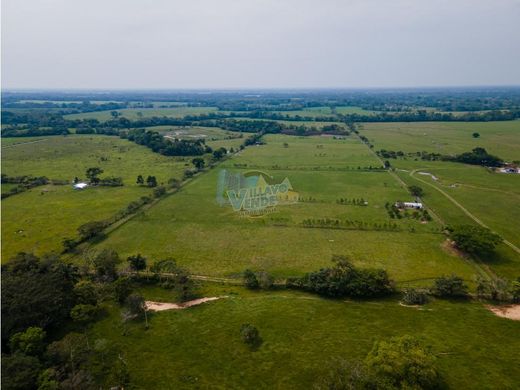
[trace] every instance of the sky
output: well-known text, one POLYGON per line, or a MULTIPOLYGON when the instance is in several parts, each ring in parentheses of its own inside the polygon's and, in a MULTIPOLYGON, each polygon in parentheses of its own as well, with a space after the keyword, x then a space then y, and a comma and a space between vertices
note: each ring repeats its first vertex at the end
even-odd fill
POLYGON ((520 0, 193 0, 2 0, 2 60, 2 89, 177 89, 246 88, 361 88, 520 85, 520 0))

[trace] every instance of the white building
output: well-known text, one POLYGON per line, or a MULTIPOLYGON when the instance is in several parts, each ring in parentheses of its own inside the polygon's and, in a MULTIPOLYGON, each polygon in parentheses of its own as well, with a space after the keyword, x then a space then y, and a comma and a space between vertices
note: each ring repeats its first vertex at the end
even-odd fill
POLYGON ((88 185, 89 184, 82 182, 80 182, 73 185, 74 190, 75 189, 83 189, 87 187, 88 185))
POLYGON ((398 208, 417 209, 423 209, 423 207, 422 203, 418 202, 398 202, 394 205, 398 208))

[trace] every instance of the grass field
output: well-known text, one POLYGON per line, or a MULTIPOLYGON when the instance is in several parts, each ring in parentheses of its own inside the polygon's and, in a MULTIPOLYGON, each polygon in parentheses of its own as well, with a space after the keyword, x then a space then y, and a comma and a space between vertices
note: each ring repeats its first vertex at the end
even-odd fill
POLYGON ((289 111, 282 111, 276 112, 283 115, 288 115, 292 117, 297 116, 308 117, 312 117, 317 118, 325 116, 333 116, 336 114, 341 114, 345 115, 352 114, 363 114, 367 115, 372 113, 372 111, 365 110, 359 107, 347 106, 338 106, 333 110, 329 107, 309 107, 301 110, 289 111))
MULTIPOLYGON (((147 117, 163 117, 161 116, 180 118, 189 115, 199 115, 217 111, 217 107, 195 107, 177 106, 179 107, 163 108, 131 108, 116 110, 121 116, 131 120, 135 120, 147 117)), ((64 115, 64 118, 69 120, 80 119, 96 119, 100 121, 105 121, 113 118, 111 114, 112 110, 108 110, 106 111, 102 111, 74 114, 64 115)))
POLYGON ((116 137, 79 135, 63 137, 59 136, 27 139, 26 143, 19 143, 20 139, 3 139, 2 160, 2 173, 12 176, 30 175, 37 176, 46 176, 51 179, 71 180, 76 176, 85 180, 85 170, 89 167, 100 167, 105 171, 101 176, 121 176, 125 184, 123 187, 91 187, 81 191, 74 191, 71 185, 38 187, 24 193, 12 196, 2 201, 2 256, 3 262, 19 251, 33 251, 39 255, 52 250, 61 250, 61 240, 66 237, 74 237, 79 226, 86 222, 108 218, 131 202, 151 193, 151 189, 139 187, 136 183, 137 175, 142 174, 145 178, 149 175, 155 175, 159 183, 165 183, 172 177, 180 179, 185 166, 190 161, 180 158, 166 157, 152 152, 147 148, 116 137))
POLYGON ((366 123, 360 126, 360 130, 374 145, 375 150, 383 149, 408 152, 425 151, 444 154, 453 154, 465 152, 477 147, 485 147, 489 153, 497 155, 506 160, 520 160, 520 121, 504 121, 502 122, 439 122, 385 123, 366 123), (471 137, 474 132, 480 133, 479 139, 471 137))
POLYGON ((125 256, 139 251, 154 261, 171 255, 195 273, 215 275, 234 275, 249 267, 268 270, 279 276, 300 274, 329 264, 332 254, 345 254, 351 256, 356 264, 385 268, 400 282, 410 281, 421 284, 421 279, 428 279, 447 273, 456 272, 470 281, 476 272, 471 265, 442 249, 444 238, 439 232, 441 226, 434 221, 424 224, 412 219, 391 220, 386 213, 385 205, 410 196, 387 172, 347 170, 349 164, 376 165, 377 161, 364 145, 354 139, 340 140, 324 137, 312 137, 300 138, 276 135, 265 136, 267 145, 250 147, 221 166, 234 170, 236 164, 248 164, 248 168, 265 170, 279 181, 288 176, 293 187, 305 199, 317 199, 314 203, 303 202, 293 205, 280 207, 277 213, 257 219, 242 219, 229 208, 217 206, 215 199, 218 171, 214 170, 186 186, 181 192, 165 199, 153 208, 114 231, 100 246, 114 248, 125 256), (318 219, 333 218, 364 221, 367 225, 366 230, 340 230, 302 227, 303 219, 318 219), (369 206, 337 205, 336 200, 340 198, 363 198, 369 202, 369 206), (395 232, 375 231, 369 227, 373 224, 396 223, 401 231, 395 232), (286 140, 290 144, 287 149, 282 145, 286 140), (327 154, 319 158, 316 153, 327 154))
MULTIPOLYGON (((177 388, 273 388, 294 389, 311 388, 315 380, 325 373, 332 358, 363 359, 373 346, 374 341, 407 334, 416 336, 424 343, 433 347, 442 376, 452 389, 472 388, 477 382, 480 389, 514 389, 520 380, 520 358, 516 352, 520 349, 520 323, 496 317, 479 303, 435 301, 420 309, 400 306, 396 299, 366 302, 325 300, 308 295, 289 291, 252 292, 236 287, 204 286, 201 292, 203 296, 229 296, 225 299, 184 310, 162 312, 151 315, 149 329, 145 331, 143 322, 121 323, 120 308, 110 307, 108 316, 96 324, 90 332, 90 339, 107 339, 121 348, 130 371, 132 383, 138 388, 154 389, 177 388), (259 329, 263 343, 254 353, 241 342, 239 330, 242 323, 251 323, 259 329)), ((157 288, 147 288, 140 291, 149 299, 166 302, 172 301, 172 292, 157 288)))
MULTIPOLYGON (((497 174, 484 167, 438 161, 426 161, 408 157, 390 160, 400 177, 410 185, 418 185, 425 189, 424 201, 448 224, 475 224, 476 222, 447 197, 451 197, 477 219, 517 247, 520 247, 520 238, 516 224, 505 222, 520 219, 520 175, 497 174), (434 175, 434 179, 424 173, 434 175)), ((447 154, 467 151, 477 146, 485 147, 489 152, 513 160, 517 159, 520 148, 520 121, 513 122, 459 123, 364 124, 360 132, 369 138, 374 145, 374 149, 401 150, 407 152, 423 150, 447 154), (482 136, 476 140, 470 135, 475 130, 482 136)), ((520 273, 520 254, 502 243, 498 249, 496 258, 484 259, 494 271, 507 277, 520 273)))

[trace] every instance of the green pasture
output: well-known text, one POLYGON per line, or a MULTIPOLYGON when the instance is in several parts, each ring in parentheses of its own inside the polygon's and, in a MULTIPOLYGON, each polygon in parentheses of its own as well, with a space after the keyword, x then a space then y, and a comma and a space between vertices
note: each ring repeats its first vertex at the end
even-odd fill
MULTIPOLYGON (((90 167, 100 167, 104 172, 99 177, 114 176, 122 177, 125 185, 135 185, 136 176, 140 174, 144 176, 152 175, 156 176, 159 182, 166 182, 173 177, 180 178, 185 164, 189 163, 189 159, 162 156, 145 147, 114 136, 92 135, 71 135, 67 136, 53 136, 27 139, 26 143, 11 144, 11 139, 3 139, 4 144, 12 145, 12 147, 2 147, 2 172, 10 176, 32 175, 37 176, 46 176, 51 179, 73 180, 76 176, 85 180, 85 170, 90 167)), ((23 139, 17 138, 14 142, 19 142, 23 139)))
POLYGON ((302 170, 303 162, 317 164, 319 160, 313 158, 317 145, 326 144, 322 151, 329 151, 328 165, 338 168, 342 167, 344 158, 358 153, 365 163, 377 162, 366 147, 353 139, 346 141, 320 137, 300 138, 276 135, 264 137, 268 145, 248 148, 216 169, 205 174, 185 187, 178 193, 167 198, 111 233, 98 247, 113 248, 125 256, 138 252, 150 257, 151 261, 171 256, 194 272, 219 276, 237 274, 247 267, 268 270, 279 276, 299 274, 327 265, 333 253, 349 255, 356 264, 384 268, 397 280, 421 284, 421 279, 428 279, 454 271, 471 281, 475 272, 471 265, 443 249, 444 236, 439 233, 441 226, 433 221, 423 224, 416 220, 405 218, 401 220, 389 219, 384 204, 410 198, 407 192, 386 172, 328 169, 316 171, 309 164, 302 170), (277 212, 260 218, 245 218, 238 215, 229 206, 220 207, 215 200, 219 168, 236 169, 235 165, 246 163, 267 168, 262 170, 273 176, 274 182, 281 182, 286 176, 304 200, 311 198, 313 202, 302 202, 292 205, 279 206, 277 212), (366 222, 365 230, 343 230, 324 228, 304 228, 301 223, 306 219, 327 219, 325 218, 366 222), (340 198, 363 198, 368 201, 368 206, 341 205, 335 202, 340 198), (398 225, 399 232, 377 231, 372 228, 373 223, 398 225), (290 169, 269 169, 268 162, 274 164, 291 163, 290 169), (289 148, 283 148, 284 141, 290 141, 289 148))
MULTIPOLYGON (((236 287, 202 286, 201 296, 228 296, 222 299, 187 309, 158 312, 149 316, 150 328, 146 330, 142 321, 121 323, 121 308, 113 306, 108 307, 108 315, 89 331, 90 340, 105 339, 119 346, 128 365, 132 384, 138 389, 195 388, 222 388, 295 389, 312 388, 313 383, 329 369, 332 359, 362 360, 371 349, 375 341, 408 334, 419 338, 423 343, 432 347, 441 374, 449 387, 454 389, 471 388, 477 382, 480 389, 514 389, 520 380, 520 358, 517 352, 520 348, 520 323, 497 317, 479 303, 452 302, 436 300, 419 309, 400 306, 397 299, 370 301, 352 301, 328 300, 293 291, 252 292, 236 287), (257 327, 263 342, 255 352, 251 350, 240 340, 240 325, 250 323, 257 327)), ((146 288, 140 291, 148 299, 166 302, 174 301, 172 292, 157 288, 146 288)))
POLYGON ((302 137, 278 135, 267 135, 262 138, 268 145, 259 145, 250 147, 240 153, 240 158, 227 164, 235 163, 244 164, 268 168, 313 169, 357 169, 357 167, 380 167, 381 164, 368 149, 355 137, 350 136, 340 139, 329 136, 322 136, 302 137))
POLYGON ((520 160, 520 121, 485 122, 426 122, 396 123, 365 123, 360 126, 360 132, 370 140, 376 151, 381 149, 410 152, 424 151, 443 154, 453 154, 465 152, 477 147, 484 147, 489 153, 497 155, 506 160, 520 160), (480 138, 473 138, 473 132, 480 133, 480 138))
POLYGON ((217 107, 197 107, 177 106, 179 107, 161 108, 130 108, 117 110, 110 110, 64 115, 64 118, 69 120, 80 119, 96 119, 100 121, 105 121, 113 118, 111 112, 116 111, 121 115, 119 116, 132 120, 136 120, 141 118, 154 117, 161 117, 165 116, 168 117, 181 118, 187 115, 196 115, 205 114, 217 111, 217 107))
POLYGON ((365 115, 373 113, 372 111, 366 110, 359 107, 349 106, 339 106, 332 109, 327 106, 320 107, 309 107, 301 110, 287 111, 280 111, 276 113, 283 115, 287 115, 291 117, 299 116, 304 117, 310 117, 317 118, 325 116, 333 116, 336 114, 341 114, 345 115, 352 114, 358 114, 365 115))
POLYGON ((32 252, 39 256, 52 251, 61 252, 63 238, 77 238, 77 228, 84 223, 111 217, 118 211, 123 209, 131 202, 137 200, 142 196, 150 196, 152 191, 147 188, 142 188, 135 186, 113 187, 93 187, 82 190, 75 190, 70 186, 49 186, 36 187, 21 194, 14 195, 2 201, 2 262, 6 261, 18 252, 32 252))
MULTIPOLYGON (((19 251, 33 251, 39 255, 52 250, 61 251, 61 240, 66 237, 75 237, 77 228, 83 223, 108 218, 124 208, 131 202, 151 193, 151 189, 139 187, 136 183, 136 177, 140 174, 146 177, 150 175, 156 176, 159 183, 166 183, 171 178, 180 179, 186 164, 191 165, 188 159, 167 157, 154 153, 147 148, 117 137, 82 135, 64 137, 58 136, 28 139, 26 143, 14 143, 9 139, 3 139, 4 145, 2 149, 2 173, 12 176, 30 175, 35 176, 46 176, 51 179, 72 180, 76 176, 85 180, 85 170, 90 167, 101 167, 104 171, 101 177, 112 176, 122 176, 125 185, 121 187, 89 187, 83 190, 74 190, 71 185, 38 187, 24 193, 12 196, 2 201, 2 257, 4 261, 19 251)), ((6 191, 11 184, 2 185, 2 191, 6 191)))

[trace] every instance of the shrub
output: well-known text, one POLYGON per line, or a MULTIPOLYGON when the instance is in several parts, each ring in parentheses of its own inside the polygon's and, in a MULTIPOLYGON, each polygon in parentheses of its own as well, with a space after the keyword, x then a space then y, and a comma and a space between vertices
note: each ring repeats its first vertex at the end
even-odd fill
POLYGON ((129 262, 130 268, 134 271, 138 271, 146 269, 146 258, 143 256, 139 254, 131 256, 130 255, 127 259, 128 264, 129 262))
POLYGON ((99 309, 97 306, 86 304, 78 304, 72 308, 70 315, 73 321, 81 323, 87 323, 93 321, 99 313, 99 309))
POLYGON ((28 327, 24 332, 20 332, 15 334, 10 338, 9 345, 11 352, 20 352, 27 355, 39 355, 43 352, 45 345, 44 340, 46 336, 46 332, 42 328, 38 327, 28 327))
POLYGON ((260 271, 262 272, 258 272, 256 276, 258 281, 259 287, 262 289, 267 290, 272 288, 274 283, 274 278, 268 273, 264 271, 260 271))
POLYGON ((250 289, 255 289, 259 288, 259 282, 254 272, 248 269, 246 269, 243 274, 243 276, 244 282, 246 287, 250 289))
POLYGON ((333 256, 333 260, 336 264, 334 267, 322 269, 318 271, 307 274, 300 278, 287 279, 287 288, 294 288, 317 293, 318 294, 331 297, 343 297, 347 296, 368 298, 387 295, 393 292, 393 285, 385 270, 379 269, 356 269, 344 256, 333 256))
POLYGON ((451 276, 443 276, 436 279, 433 286, 432 291, 436 296, 443 297, 466 297, 468 293, 468 288, 461 277, 452 274, 451 276))
POLYGON ((411 288, 405 290, 403 295, 402 302, 409 305, 422 305, 427 303, 428 301, 428 296, 425 292, 411 288))
POLYGON ((257 346, 261 341, 261 340, 258 329, 254 326, 250 324, 246 323, 241 326, 240 331, 241 337, 244 343, 250 346, 251 347, 257 346))

